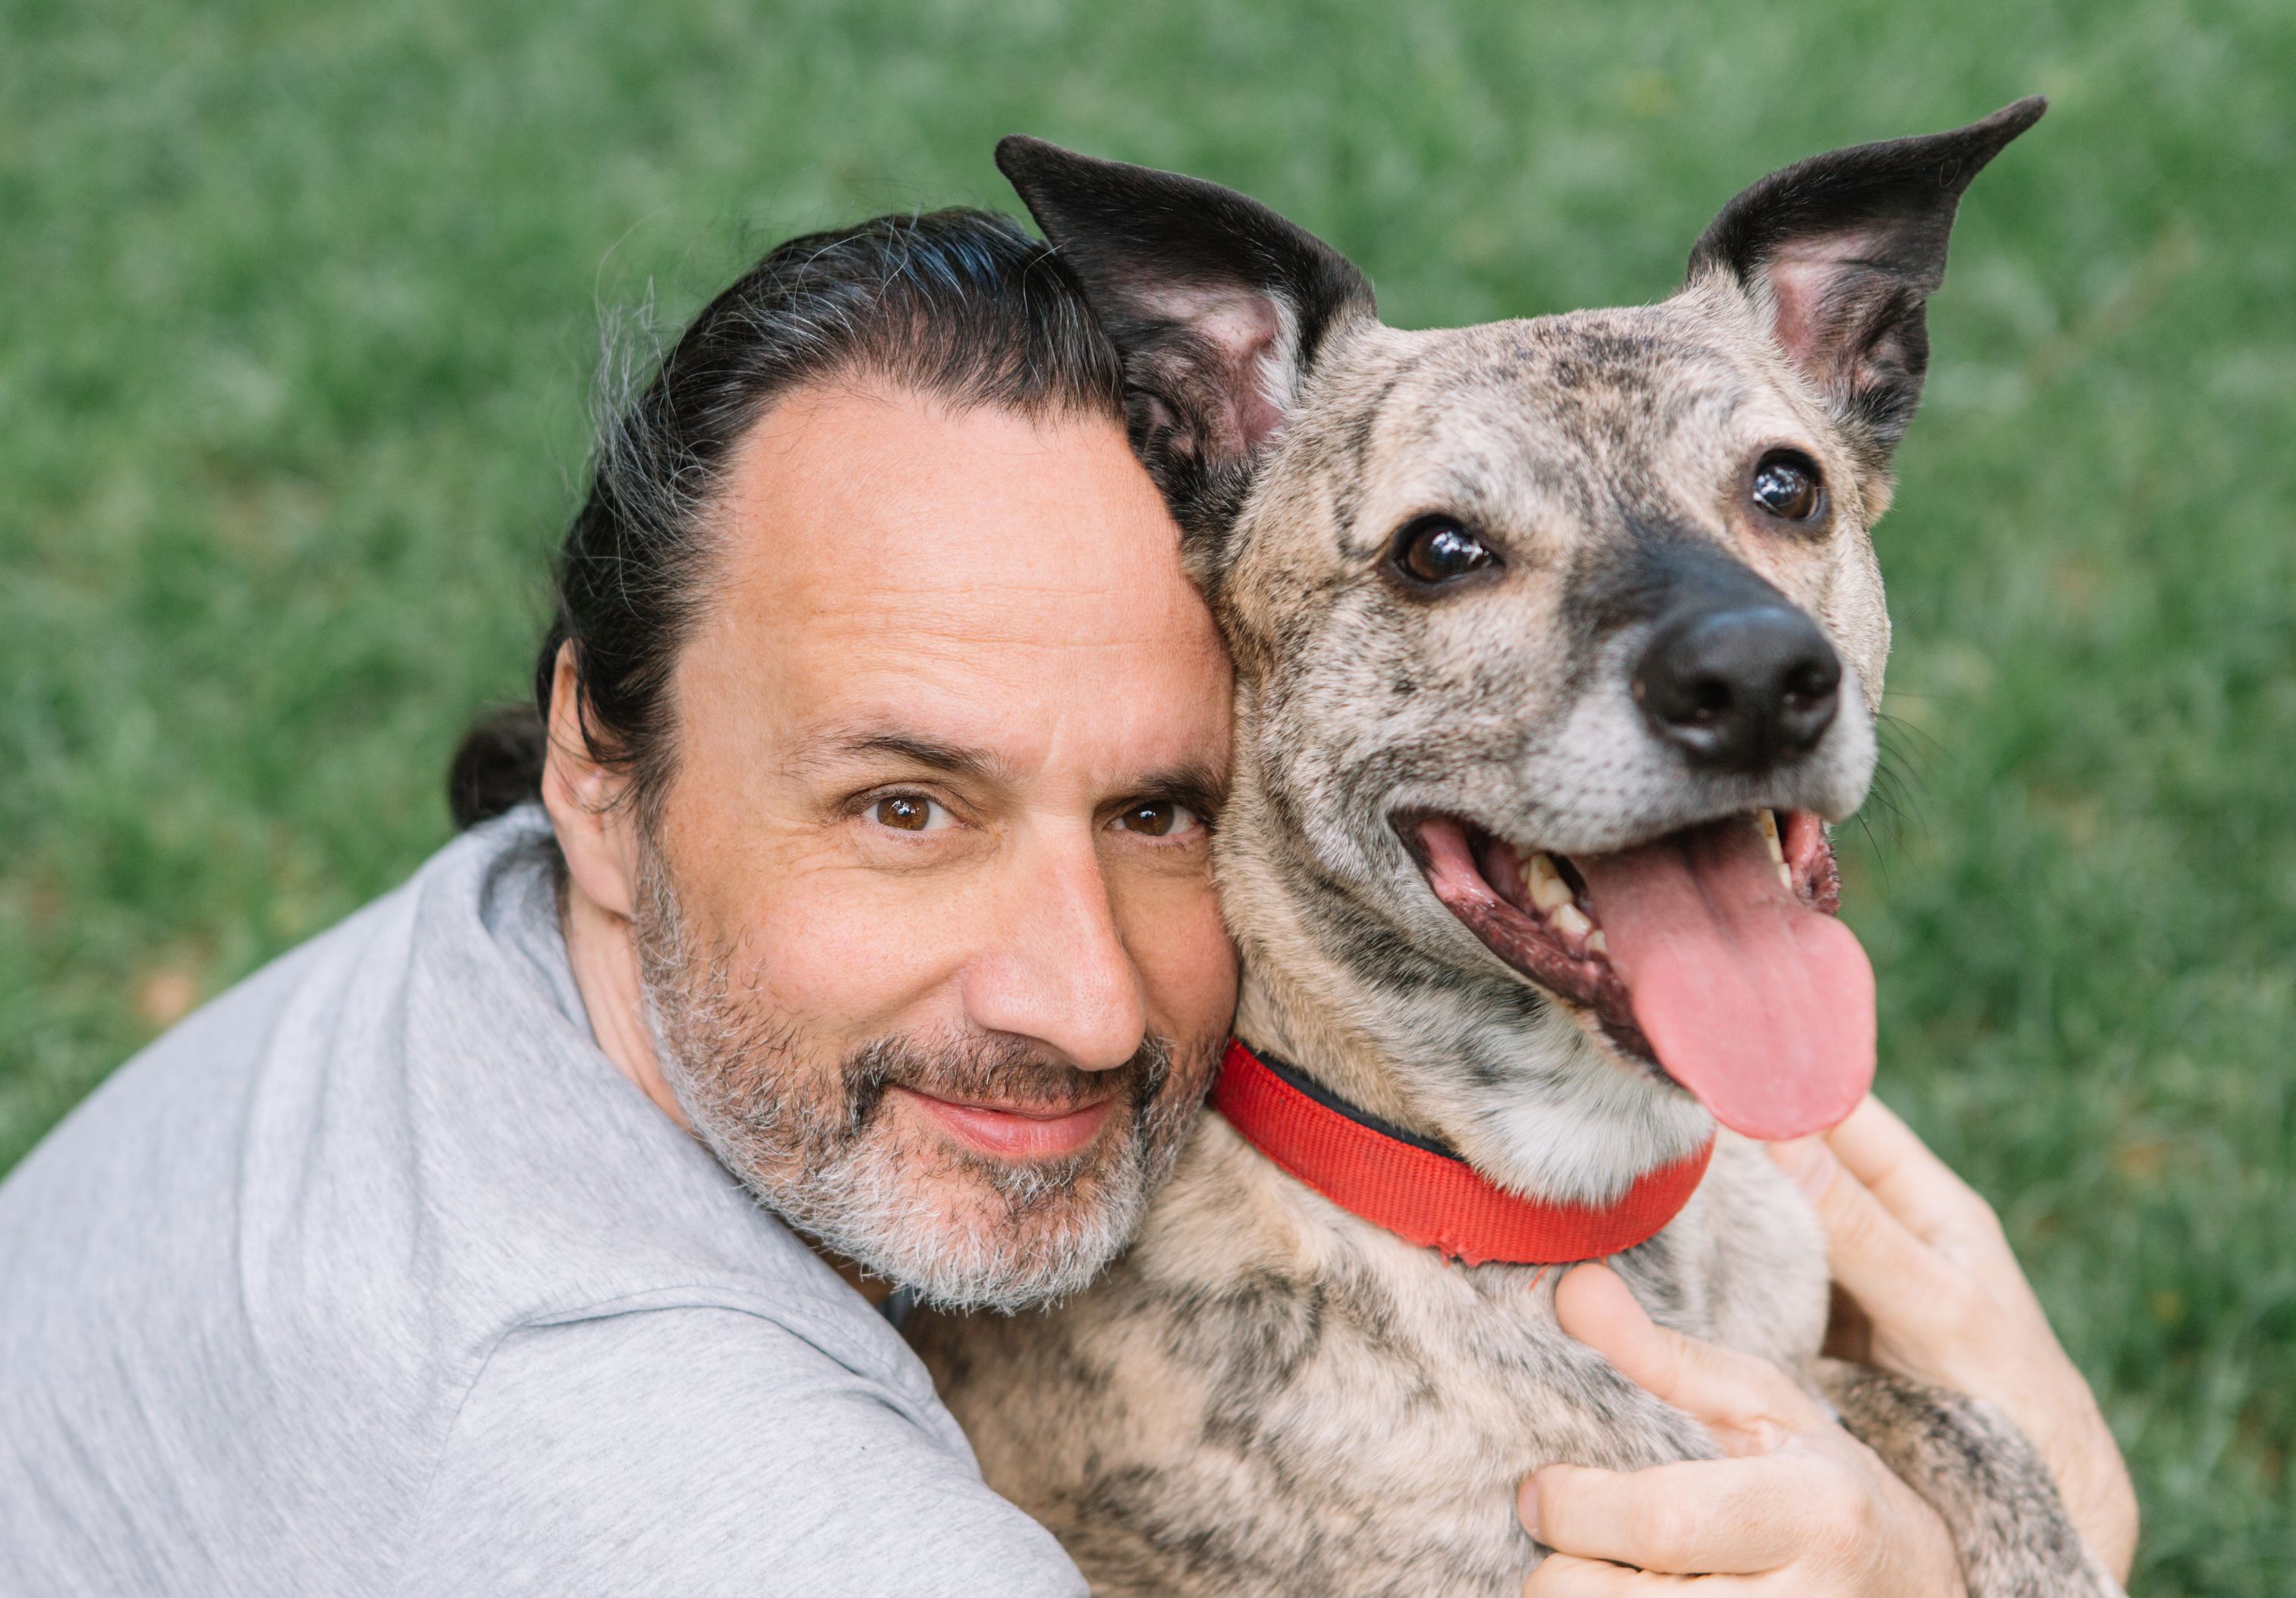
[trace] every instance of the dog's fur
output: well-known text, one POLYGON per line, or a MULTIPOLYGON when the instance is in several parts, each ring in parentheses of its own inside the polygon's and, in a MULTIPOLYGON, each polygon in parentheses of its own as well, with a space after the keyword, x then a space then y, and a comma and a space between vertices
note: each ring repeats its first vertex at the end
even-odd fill
MULTIPOLYGON (((1427 812, 1458 816, 1526 848, 1600 853, 1761 805, 1845 818, 1868 785, 1889 629, 1869 529, 1889 502, 1890 454, 1914 409, 1928 356, 1923 304, 1940 281, 1954 210, 1975 171, 2040 114, 2030 101, 1958 132, 1838 152, 1778 173, 1733 201, 1694 247, 1685 286, 1666 303, 1427 332, 1382 325, 1363 277, 1328 247, 1242 196, 1201 183, 1009 139, 999 159, 1125 355, 1134 442, 1169 500, 1239 668, 1236 774, 1215 848, 1225 909, 1245 960, 1237 1033, 1382 1119, 1449 1144, 1498 1184, 1545 1198, 1601 1201, 1702 1143, 1713 1122, 1688 1094, 1608 1045, 1595 1020, 1505 964, 1433 896, 1401 824, 1427 812), (1747 776, 1695 770, 1644 723, 1628 678, 1654 619, 1685 589, 1716 581, 1765 584, 1816 619, 1844 663, 1841 713, 1807 757, 1747 776), (1432 593, 1398 580, 1390 564, 1398 529, 1432 512, 1457 518, 1502 556, 1496 572, 1432 593), (1746 498, 1754 461, 1783 444, 1822 467, 1831 510, 1806 528, 1765 522, 1746 498)), ((1451 1264, 1324 1201, 1208 1115, 1131 1252, 1083 1296, 1045 1314, 915 1320, 913 1333, 994 1486, 1053 1528, 1103 1594, 1513 1594, 1538 1554, 1513 1511, 1520 1479, 1556 1460, 1625 1468, 1713 1455, 1702 1429, 1632 1385, 1554 1325, 1551 1272, 1451 1264)), ((1822 1244, 1806 1204, 1751 1143, 1724 1133, 1702 1189, 1671 1225, 1611 1262, 1659 1322, 1811 1373, 1851 1427, 1947 1515, 1974 1594, 2111 1592, 2031 1449, 1986 1406, 1817 1359, 1827 1297, 1822 1244)))

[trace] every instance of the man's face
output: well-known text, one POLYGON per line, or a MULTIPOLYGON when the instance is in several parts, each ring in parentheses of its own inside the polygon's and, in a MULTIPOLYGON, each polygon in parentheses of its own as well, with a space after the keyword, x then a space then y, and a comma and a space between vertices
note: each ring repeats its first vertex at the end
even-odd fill
POLYGON ((1124 1242, 1184 1138, 1234 1008, 1235 961, 1217 914, 1208 869, 1208 820, 1227 765, 1230 673, 1208 611, 1180 570, 1176 529, 1112 419, 1028 420, 996 408, 958 411, 879 385, 808 389, 777 405, 744 443, 732 471, 705 608, 681 651, 675 683, 676 760, 634 909, 650 1011, 665 1070, 700 1135, 775 1209, 859 1264, 947 1301, 1013 1307, 1080 1287, 1124 1242))

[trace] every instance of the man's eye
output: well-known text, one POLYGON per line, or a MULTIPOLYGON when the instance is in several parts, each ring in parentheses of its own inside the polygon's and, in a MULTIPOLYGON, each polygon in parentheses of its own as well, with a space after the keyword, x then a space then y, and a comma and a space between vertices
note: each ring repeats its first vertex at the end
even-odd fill
POLYGON ((922 832, 939 829, 947 824, 950 818, 944 807, 922 795, 895 795, 878 799, 868 812, 880 825, 909 832, 922 832))
POLYGON ((1202 823, 1192 809, 1175 801, 1143 801, 1133 805, 1118 814, 1113 824, 1122 830, 1157 838, 1173 838, 1184 836, 1201 827, 1202 823))

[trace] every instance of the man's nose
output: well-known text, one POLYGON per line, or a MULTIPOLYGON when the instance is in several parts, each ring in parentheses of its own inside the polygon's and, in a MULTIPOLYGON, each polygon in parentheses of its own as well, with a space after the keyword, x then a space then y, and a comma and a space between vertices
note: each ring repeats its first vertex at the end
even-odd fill
POLYGON ((1084 840, 1045 848, 1004 886, 998 924, 966 971, 964 996, 971 1021, 984 1029, 1035 1039, 1081 1069, 1107 1069, 1130 1061, 1145 1036, 1146 1014, 1137 969, 1123 941, 1095 849, 1084 840))
POLYGON ((1841 671, 1839 657, 1808 614, 1786 602, 1757 602, 1693 609, 1660 620, 1636 668, 1632 689, 1651 727, 1700 766, 1739 773, 1759 773, 1800 758, 1812 750, 1836 715, 1841 671))

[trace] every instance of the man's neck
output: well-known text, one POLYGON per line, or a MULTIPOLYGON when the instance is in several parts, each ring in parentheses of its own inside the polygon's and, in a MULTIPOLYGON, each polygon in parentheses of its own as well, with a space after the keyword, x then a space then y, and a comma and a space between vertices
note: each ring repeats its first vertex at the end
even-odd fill
POLYGON ((594 903, 570 876, 561 875, 560 919, 570 965, 593 1032, 602 1051, 621 1073, 680 1128, 691 1132, 692 1126, 662 1073, 645 1017, 644 991, 634 930, 628 920, 594 903))
MULTIPOLYGON (((561 877, 560 919, 570 964, 594 1034, 602 1050, 620 1072, 680 1128, 691 1133, 693 1127, 662 1074, 649 1028, 644 1023, 644 995, 633 929, 627 919, 607 911, 587 897, 570 878, 561 877)), ((896 1290, 892 1282, 865 1274, 858 1265, 807 1238, 808 1245, 872 1307, 881 1307, 896 1290)))
POLYGON ((873 1307, 881 1307, 897 1290, 897 1284, 885 1278, 865 1273, 858 1265, 808 1237, 805 1240, 813 1251, 834 1270, 842 1281, 858 1293, 873 1307))

